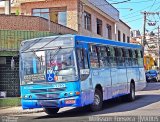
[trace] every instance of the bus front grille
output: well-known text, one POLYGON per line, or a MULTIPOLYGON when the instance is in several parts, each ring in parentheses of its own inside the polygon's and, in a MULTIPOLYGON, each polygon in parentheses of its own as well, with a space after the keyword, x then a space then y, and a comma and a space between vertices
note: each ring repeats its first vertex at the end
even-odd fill
POLYGON ((58 101, 56 100, 38 100, 38 104, 41 106, 46 107, 57 107, 58 105, 58 101))
POLYGON ((38 100, 39 99, 58 99, 60 94, 58 93, 48 93, 46 94, 35 94, 38 100))

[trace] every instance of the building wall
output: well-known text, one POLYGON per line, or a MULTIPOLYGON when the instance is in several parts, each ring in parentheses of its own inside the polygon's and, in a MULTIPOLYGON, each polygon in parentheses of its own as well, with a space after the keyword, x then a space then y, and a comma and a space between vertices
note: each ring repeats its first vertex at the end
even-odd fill
POLYGON ((79 7, 79 29, 78 33, 82 35, 91 36, 100 37, 107 38, 106 31, 106 26, 107 24, 111 25, 112 31, 112 36, 111 36, 114 41, 115 39, 115 29, 114 25, 115 27, 115 22, 112 21, 100 14, 96 11, 91 8, 92 7, 87 6, 83 6, 82 3, 78 3, 80 4, 79 7), (84 11, 89 12, 87 13, 91 14, 91 31, 85 29, 84 26, 84 11), (101 20, 102 20, 102 36, 97 34, 97 27, 96 20, 97 18, 101 20))
MULTIPOLYGON (((20 9, 17 7, 12 7, 11 14, 15 14, 17 11, 18 10, 20 9)), ((0 14, 5 14, 5 8, 4 7, 0 7, 0 14)))
POLYGON ((123 34, 125 34, 125 39, 126 41, 124 42, 127 42, 127 37, 130 37, 130 27, 125 24, 123 24, 125 23, 120 20, 117 24, 117 29, 116 36, 117 34, 116 39, 117 41, 118 39, 118 30, 120 30, 121 34, 121 42, 123 42, 123 34))
MULTIPOLYGON (((91 36, 100 37, 106 38, 106 24, 107 24, 111 25, 112 29, 112 38, 113 40, 117 39, 114 37, 116 37, 114 32, 115 32, 115 20, 111 17, 101 11, 101 13, 97 12, 96 10, 92 9, 92 6, 96 7, 92 4, 93 5, 89 7, 88 5, 81 5, 83 4, 82 1, 85 2, 82 0, 54 0, 54 1, 49 0, 45 2, 44 1, 34 2, 26 2, 26 3, 22 0, 21 7, 20 5, 21 10, 20 10, 22 14, 27 15, 32 15, 32 9, 39 8, 45 8, 62 7, 67 7, 67 27, 68 27, 77 31, 78 31, 78 34, 82 35, 91 36), (85 29, 84 30, 84 26, 83 13, 85 11, 89 12, 92 16, 92 29, 93 30, 89 31, 85 29), (97 35, 97 31, 96 18, 98 18, 102 20, 103 26, 103 32, 102 37, 101 35, 97 35), (108 17, 103 16, 105 14, 108 17), (101 14, 103 13, 103 15, 101 14)), ((111 8, 114 9, 117 11, 115 8, 111 8)), ((118 15, 117 13, 117 17, 119 17, 118 15)))
POLYGON ((26 16, 14 16, 4 15, 0 15, 0 29, 3 30, 3 29, 6 30, 21 30, 38 31, 49 31, 54 33, 55 34, 69 34, 67 33, 73 34, 77 33, 76 31, 61 25, 51 22, 49 24, 49 21, 45 19, 40 17, 26 16))
MULTIPOLYGON (((32 14, 32 9, 39 8, 50 8, 61 7, 65 7, 67 8, 66 13, 67 11, 67 24, 66 26, 78 32, 78 34, 82 35, 100 37, 107 38, 106 35, 106 30, 107 32, 106 26, 107 24, 111 25, 112 31, 112 40, 118 40, 118 30, 122 31, 121 32, 121 41, 123 41, 123 32, 126 36, 126 43, 127 41, 127 36, 130 37, 130 29, 127 25, 122 22, 118 20, 119 16, 119 14, 118 10, 110 5, 104 6, 96 6, 95 4, 108 3, 104 0, 100 0, 98 3, 98 0, 96 0, 96 3, 92 0, 46 0, 48 1, 43 0, 39 0, 35 2, 35 0, 27 0, 29 1, 21 0, 17 0, 19 1, 15 1, 19 4, 19 8, 20 14, 24 15, 28 15, 31 16, 32 14), (91 21, 92 27, 91 31, 84 29, 84 11, 86 11, 91 14, 91 21), (102 36, 97 34, 97 31, 96 18, 100 18, 98 19, 102 20, 102 27, 103 33, 102 31, 102 36), (108 15, 106 9, 111 9, 108 11, 113 11, 111 12, 115 15, 113 18, 113 15, 111 16, 108 15), (115 24, 117 25, 115 29, 115 24), (100 7, 102 8, 97 8, 100 7)), ((49 28, 47 24, 45 24, 46 26, 44 27, 46 31, 48 27, 49 28)), ((40 25, 38 26, 44 26, 42 25, 44 24, 40 25)), ((48 21, 44 22, 47 23, 47 22, 48 21)))
POLYGON ((78 7, 78 0, 53 0, 51 1, 50 0, 43 2, 44 1, 40 2, 34 2, 22 3, 20 7, 21 10, 20 10, 22 14, 27 15, 32 15, 32 9, 35 8, 45 8, 60 7, 67 7, 67 27, 68 27, 75 30, 76 31, 78 31, 78 18, 77 14, 78 15, 77 11, 78 7))

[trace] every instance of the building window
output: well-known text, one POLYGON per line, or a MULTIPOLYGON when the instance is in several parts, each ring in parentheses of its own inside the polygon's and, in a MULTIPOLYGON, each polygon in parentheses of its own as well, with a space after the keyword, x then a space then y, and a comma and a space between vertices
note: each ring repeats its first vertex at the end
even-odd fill
POLYGON ((102 36, 102 20, 101 20, 97 18, 97 34, 102 36))
POLYGON ((107 24, 107 37, 108 39, 112 39, 112 29, 111 25, 107 24))
POLYGON ((33 9, 32 11, 32 15, 35 16, 42 17, 46 19, 49 19, 49 9, 47 8, 43 8, 39 9, 33 9))
POLYGON ((127 36, 127 42, 130 43, 130 37, 127 36))
POLYGON ((118 41, 121 41, 121 33, 118 29, 118 41))
POLYGON ((89 14, 89 13, 85 11, 84 14, 84 28, 87 30, 91 31, 91 14, 89 14))
POLYGON ((66 26, 67 24, 67 11, 66 13, 67 8, 65 7, 53 7, 55 8, 50 8, 50 20, 53 22, 66 26))
POLYGON ((58 24, 60 24, 66 26, 67 24, 67 20, 66 22, 67 18, 66 20, 67 16, 66 18, 66 12, 58 12, 58 24))
POLYGON ((125 37, 126 39, 124 32, 123 34, 123 42, 126 42, 125 37))
POLYGON ((66 26, 67 24, 67 17, 66 8, 64 7, 62 8, 48 8, 34 9, 32 10, 32 14, 33 16, 37 16, 42 17, 56 23, 66 26))

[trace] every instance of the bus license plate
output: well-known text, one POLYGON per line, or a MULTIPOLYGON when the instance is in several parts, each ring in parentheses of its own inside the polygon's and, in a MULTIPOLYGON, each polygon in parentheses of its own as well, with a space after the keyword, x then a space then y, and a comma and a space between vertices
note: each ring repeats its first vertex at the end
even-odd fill
POLYGON ((65 104, 75 104, 75 100, 71 99, 73 100, 65 100, 65 104))

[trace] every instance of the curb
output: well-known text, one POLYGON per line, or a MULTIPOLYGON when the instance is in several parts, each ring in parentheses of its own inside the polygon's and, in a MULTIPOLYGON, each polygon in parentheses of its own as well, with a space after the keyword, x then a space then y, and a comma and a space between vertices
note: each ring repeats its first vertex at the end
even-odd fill
MULTIPOLYGON (((44 110, 43 109, 35 110, 37 109, 33 110, 35 109, 31 110, 33 109, 26 109, 28 110, 23 110, 17 111, 17 110, 13 112, 14 111, 10 111, 5 113, 0 114, 0 116, 11 115, 19 115, 26 114, 37 113, 44 112, 44 110)), ((3 111, 5 110, 4 108, 3 111)))

